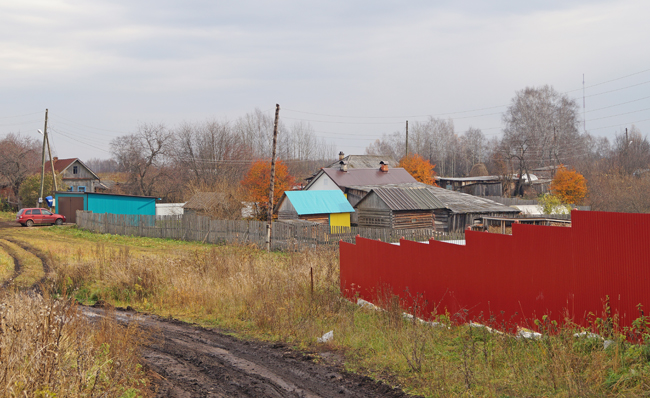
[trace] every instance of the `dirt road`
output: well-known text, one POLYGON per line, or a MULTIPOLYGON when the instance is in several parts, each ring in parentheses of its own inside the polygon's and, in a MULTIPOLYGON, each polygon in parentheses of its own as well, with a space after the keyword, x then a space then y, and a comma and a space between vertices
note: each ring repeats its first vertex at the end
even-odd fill
MULTIPOLYGON (((334 354, 311 355, 294 351, 283 345, 240 340, 217 331, 149 315, 144 315, 130 311, 118 311, 116 315, 121 322, 137 322, 139 327, 151 333, 153 341, 145 347, 142 354, 150 370, 159 397, 407 397, 402 391, 374 381, 369 378, 347 373, 341 370, 334 354)), ((89 316, 104 316, 104 309, 84 307, 83 311, 89 316)))
MULTIPOLYGON (((243 341, 221 332, 151 315, 145 315, 130 311, 115 311, 120 322, 135 322, 152 336, 151 341, 143 347, 142 355, 156 389, 157 397, 365 397, 406 397, 403 392, 368 378, 343 371, 340 358, 335 353, 307 354, 295 351, 280 343, 272 344, 253 341, 243 341)), ((45 272, 49 270, 46 255, 17 237, 3 237, 37 256, 42 261, 45 272)), ((107 313, 102 308, 82 307, 83 312, 94 319, 107 313)), ((20 267, 16 266, 16 274, 20 273, 20 267)), ((13 227, 8 223, 0 227, 13 227)))

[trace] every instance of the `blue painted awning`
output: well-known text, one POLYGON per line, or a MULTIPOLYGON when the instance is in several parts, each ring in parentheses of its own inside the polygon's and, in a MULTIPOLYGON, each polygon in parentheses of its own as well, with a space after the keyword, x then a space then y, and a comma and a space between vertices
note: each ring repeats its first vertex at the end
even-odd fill
POLYGON ((344 195, 340 190, 317 190, 315 191, 286 191, 285 194, 299 215, 314 214, 349 213, 353 213, 354 209, 347 200, 344 195))

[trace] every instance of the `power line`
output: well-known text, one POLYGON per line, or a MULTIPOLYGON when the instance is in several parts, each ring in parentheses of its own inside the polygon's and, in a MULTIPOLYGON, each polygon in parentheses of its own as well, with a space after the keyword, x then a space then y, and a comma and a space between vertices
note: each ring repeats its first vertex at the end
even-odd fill
POLYGON ((593 112, 618 106, 631 103, 640 101, 646 99, 650 98, 650 96, 648 96, 642 98, 625 102, 608 106, 591 110, 586 112, 587 113, 593 112))
POLYGON ((630 112, 622 113, 620 114, 603 117, 598 118, 590 119, 587 121, 592 121, 610 118, 625 115, 640 112, 650 110, 650 108, 646 108, 644 109, 638 110, 630 112))
POLYGON ((595 130, 597 130, 609 128, 620 127, 625 125, 629 125, 643 122, 650 121, 650 119, 644 119, 642 120, 637 120, 639 121, 621 123, 614 125, 607 126, 590 129, 590 131, 595 130))
POLYGON ((32 123, 41 122, 44 120, 40 119, 34 119, 36 120, 31 120, 19 122, 7 123, 0 124, 0 126, 19 126, 32 123))
MULTIPOLYGON (((584 87, 585 88, 590 88, 598 86, 615 81, 640 74, 650 71, 650 69, 647 69, 627 75, 613 79, 599 83, 584 87)), ((569 90, 571 91, 566 91, 565 94, 568 93, 578 91, 584 89, 582 88, 577 88, 579 89, 569 90)))
POLYGON ((18 115, 8 116, 4 116, 0 117, 0 119, 6 119, 25 116, 30 116, 36 114, 42 114, 42 112, 40 110, 39 112, 35 112, 18 115))
POLYGON ((54 132, 74 141, 75 142, 80 143, 89 147, 91 147, 110 154, 110 151, 108 151, 104 149, 85 142, 80 140, 77 138, 71 137, 57 129, 55 130, 51 128, 50 127, 50 131, 54 132))

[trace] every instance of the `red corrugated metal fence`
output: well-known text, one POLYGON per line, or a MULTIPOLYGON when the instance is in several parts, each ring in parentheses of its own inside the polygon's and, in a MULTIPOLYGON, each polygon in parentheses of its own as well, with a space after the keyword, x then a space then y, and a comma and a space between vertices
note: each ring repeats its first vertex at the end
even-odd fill
POLYGON ((430 314, 437 308, 437 313, 465 314, 468 320, 493 315, 499 319, 530 326, 529 321, 548 314, 552 319, 561 320, 567 315, 577 323, 586 325, 589 314, 603 317, 603 300, 609 295, 612 314, 619 314, 621 326, 627 326, 640 315, 636 307, 641 302, 650 311, 650 215, 638 214, 573 211, 571 228, 514 224, 512 235, 505 235, 467 231, 465 247, 433 240, 427 244, 402 240, 399 246, 357 237, 356 244, 340 243, 340 271, 342 292, 351 299, 356 296, 377 303, 379 294, 386 289, 400 296, 408 306, 419 295, 426 303, 423 314, 430 314))

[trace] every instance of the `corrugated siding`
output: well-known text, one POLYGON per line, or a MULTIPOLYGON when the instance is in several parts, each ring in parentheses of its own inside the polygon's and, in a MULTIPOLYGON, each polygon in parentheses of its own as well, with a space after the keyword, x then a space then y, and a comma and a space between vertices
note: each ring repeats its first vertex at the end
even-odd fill
POLYGON ((636 307, 640 302, 647 311, 650 307, 650 215, 573 211, 571 228, 514 224, 512 235, 466 231, 466 247, 434 241, 425 244, 402 240, 399 246, 357 237, 356 244, 340 243, 340 269, 341 291, 353 298, 357 294, 364 299, 376 302, 376 294, 382 287, 389 286, 393 293, 400 295, 407 305, 420 294, 428 306, 421 313, 433 312, 459 314, 466 320, 496 316, 496 324, 512 321, 523 326, 534 326, 532 321, 548 314, 551 318, 562 322, 565 316, 586 327, 590 313, 603 318, 603 300, 609 295, 612 313, 619 316, 621 326, 628 326, 640 315, 636 307))
POLYGON ((98 213, 122 214, 131 215, 155 215, 155 198, 109 195, 100 195, 88 194, 86 202, 86 210, 98 213))

